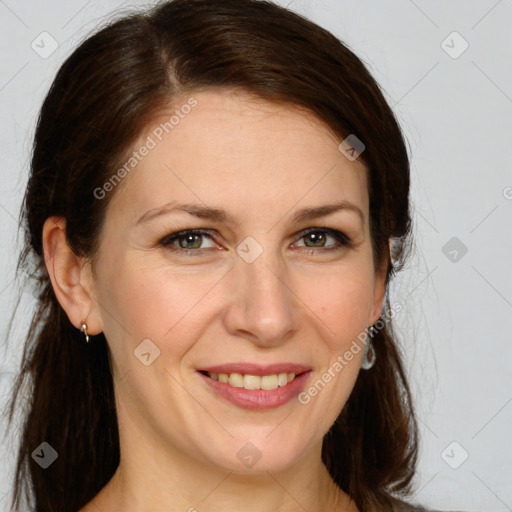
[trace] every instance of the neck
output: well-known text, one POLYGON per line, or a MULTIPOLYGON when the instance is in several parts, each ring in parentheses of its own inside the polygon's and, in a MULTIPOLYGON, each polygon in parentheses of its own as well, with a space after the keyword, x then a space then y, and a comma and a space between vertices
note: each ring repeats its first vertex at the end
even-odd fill
MULTIPOLYGON (((219 510, 232 511, 244 510, 248 512, 295 512, 300 509, 310 512, 359 512, 353 501, 333 483, 324 466, 314 477, 308 472, 309 476, 304 478, 306 472, 294 471, 254 476, 239 475, 219 470, 206 476, 190 475, 176 469, 167 478, 161 477, 155 480, 153 475, 141 472, 136 475, 127 468, 120 466, 109 483, 89 505, 90 511, 129 512, 164 512, 211 512, 219 510), (179 479, 183 485, 179 488, 175 483, 179 479)), ((90 512, 87 507, 83 512, 90 512)))

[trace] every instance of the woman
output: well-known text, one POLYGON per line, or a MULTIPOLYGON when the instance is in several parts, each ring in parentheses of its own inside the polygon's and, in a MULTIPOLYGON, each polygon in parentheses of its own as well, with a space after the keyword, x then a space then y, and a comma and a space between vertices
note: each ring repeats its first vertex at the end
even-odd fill
POLYGON ((35 511, 54 511, 301 510, 377 511, 405 510, 417 456, 417 430, 409 389, 392 329, 392 319, 401 303, 391 303, 386 293, 389 281, 402 264, 409 237, 409 162, 402 134, 374 79, 351 51, 327 31, 276 4, 254 0, 172 0, 146 13, 128 16, 107 26, 81 44, 62 66, 43 105, 36 132, 31 172, 24 203, 27 245, 19 266, 32 266, 39 285, 39 301, 28 338, 13 408, 25 380, 33 384, 19 455, 13 504, 21 505, 25 491, 32 491, 35 511))

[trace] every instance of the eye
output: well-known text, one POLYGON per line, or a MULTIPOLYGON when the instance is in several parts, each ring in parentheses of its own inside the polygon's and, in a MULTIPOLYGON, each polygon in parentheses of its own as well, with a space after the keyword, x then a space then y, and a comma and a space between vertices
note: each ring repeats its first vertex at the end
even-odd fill
MULTIPOLYGON (((308 249, 307 253, 316 253, 315 249, 328 250, 334 250, 346 247, 351 247, 352 243, 348 236, 341 232, 333 229, 323 228, 311 228, 302 232, 298 241, 294 245, 297 247, 304 247, 308 249)), ((179 252, 199 252, 204 249, 210 249, 218 246, 215 242, 211 233, 206 230, 191 229, 177 232, 169 235, 160 240, 159 245, 171 250, 179 252)))
POLYGON ((212 238, 211 234, 202 230, 185 230, 183 231, 177 232, 163 238, 159 243, 163 246, 173 249, 186 251, 206 249, 216 247, 216 245, 212 238))
POLYGON ((313 249, 317 248, 321 249, 325 248, 328 250, 344 247, 351 247, 352 245, 351 240, 343 233, 337 230, 325 228, 312 228, 304 232, 303 232, 299 240, 295 245, 301 247, 305 247, 313 249))

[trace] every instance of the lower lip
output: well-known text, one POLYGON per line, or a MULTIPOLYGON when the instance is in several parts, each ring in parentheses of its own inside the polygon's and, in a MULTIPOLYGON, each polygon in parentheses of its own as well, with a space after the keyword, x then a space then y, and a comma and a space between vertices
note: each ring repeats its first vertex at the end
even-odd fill
POLYGON ((222 383, 207 376, 199 372, 198 373, 212 390, 228 401, 240 408, 254 410, 264 410, 277 408, 285 404, 299 395, 304 388, 310 372, 309 370, 295 377, 293 381, 284 386, 271 390, 249 390, 232 386, 226 383, 222 383))

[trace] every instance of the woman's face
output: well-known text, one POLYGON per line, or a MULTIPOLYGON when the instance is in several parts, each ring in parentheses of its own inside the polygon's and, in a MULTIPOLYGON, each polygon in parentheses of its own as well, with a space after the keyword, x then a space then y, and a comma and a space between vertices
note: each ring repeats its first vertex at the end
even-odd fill
POLYGON ((111 350, 121 441, 138 439, 145 449, 239 472, 281 470, 320 450, 322 439, 346 403, 359 372, 362 355, 361 333, 379 317, 384 290, 384 274, 375 272, 369 228, 369 208, 366 170, 360 160, 349 160, 338 148, 338 142, 323 124, 291 107, 252 100, 248 96, 217 92, 201 92, 185 98, 151 124, 135 146, 128 174, 107 193, 114 194, 108 207, 93 279, 94 308, 111 350), (165 125, 177 107, 180 121, 165 125))

